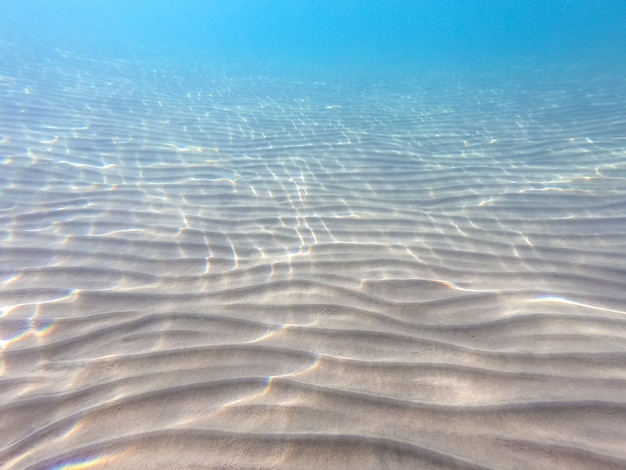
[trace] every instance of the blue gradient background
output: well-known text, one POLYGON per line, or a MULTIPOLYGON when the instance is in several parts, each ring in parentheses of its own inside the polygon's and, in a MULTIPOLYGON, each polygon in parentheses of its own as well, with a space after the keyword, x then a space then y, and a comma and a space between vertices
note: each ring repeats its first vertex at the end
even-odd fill
POLYGON ((339 67, 444 67, 503 65, 526 63, 540 66, 544 63, 623 63, 626 52, 626 2, 619 0, 573 1, 447 0, 383 1, 329 0, 293 1, 279 0, 189 0, 180 2, 157 0, 113 1, 56 0, 1 1, 0 39, 33 47, 53 47, 97 56, 145 58, 156 56, 168 60, 209 60, 214 62, 285 67, 305 65, 339 67))

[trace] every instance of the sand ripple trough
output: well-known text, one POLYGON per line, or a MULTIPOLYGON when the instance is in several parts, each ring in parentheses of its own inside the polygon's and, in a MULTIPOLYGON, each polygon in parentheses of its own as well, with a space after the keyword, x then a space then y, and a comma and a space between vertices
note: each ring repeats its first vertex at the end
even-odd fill
POLYGON ((171 70, 155 65, 85 61, 60 56, 46 61, 14 56, 8 47, 0 71, 0 463, 5 469, 78 468, 626 468, 626 121, 624 76, 600 76, 584 69, 565 74, 520 72, 513 81, 428 75, 359 84, 347 77, 313 81, 269 74, 246 78, 214 70, 171 70))

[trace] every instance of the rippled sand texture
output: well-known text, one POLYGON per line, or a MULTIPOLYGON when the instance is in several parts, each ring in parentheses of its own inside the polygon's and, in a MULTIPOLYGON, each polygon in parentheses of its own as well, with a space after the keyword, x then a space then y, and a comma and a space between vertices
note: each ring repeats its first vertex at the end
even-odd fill
POLYGON ((451 77, 406 78, 399 82, 311 81, 267 75, 246 79, 205 71, 174 71, 136 64, 13 57, 1 64, 0 271, 1 275, 0 454, 3 469, 137 468, 516 468, 583 469, 626 468, 626 84, 623 78, 571 70, 569 74, 519 74, 482 81, 451 77))

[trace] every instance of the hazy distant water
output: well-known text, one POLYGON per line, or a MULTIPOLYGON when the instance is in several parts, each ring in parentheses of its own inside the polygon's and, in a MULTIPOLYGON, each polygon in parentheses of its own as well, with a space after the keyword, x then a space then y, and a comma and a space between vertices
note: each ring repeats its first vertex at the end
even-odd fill
POLYGON ((529 62, 537 64, 618 63, 626 51, 626 41, 622 32, 626 11, 626 6, 618 0, 586 1, 497 1, 485 0, 350 1, 315 0, 308 2, 277 0, 189 1, 175 5, 168 1, 139 2, 129 5, 125 2, 106 0, 88 3, 77 0, 61 0, 54 3, 28 0, 19 3, 3 0, 1 25, 3 39, 48 49, 57 47, 93 56, 109 55, 118 58, 161 57, 173 63, 183 59, 194 59, 206 62, 274 65, 281 71, 297 65, 364 67, 373 69, 442 66, 452 68, 487 68, 495 64, 512 65, 529 62))
POLYGON ((245 2, 187 2, 183 8, 156 1, 139 7, 115 2, 39 2, 4 3, 0 47, 0 462, 7 468, 184 468, 237 466, 259 468, 623 468, 626 413, 623 391, 626 387, 626 133, 623 7, 620 2, 454 2, 245 2))

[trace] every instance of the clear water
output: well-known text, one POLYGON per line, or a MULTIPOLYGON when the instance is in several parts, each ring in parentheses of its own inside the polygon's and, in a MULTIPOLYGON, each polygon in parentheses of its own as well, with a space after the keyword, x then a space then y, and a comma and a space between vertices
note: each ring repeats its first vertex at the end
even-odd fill
POLYGON ((626 136, 625 3, 617 1, 492 2, 488 1, 281 1, 93 2, 0 1, 0 461, 3 468, 625 468, 626 427, 626 136))
POLYGON ((2 1, 2 27, 4 39, 46 50, 57 48, 83 52, 93 57, 104 55, 121 59, 158 57, 173 65, 183 58, 198 62, 208 63, 273 66, 281 72, 295 65, 313 67, 321 66, 407 69, 413 67, 446 66, 453 70, 464 68, 483 69, 499 63, 509 66, 530 63, 541 66, 557 63, 567 65, 602 61, 619 65, 626 50, 626 40, 622 33, 626 12, 626 8, 620 0, 586 1, 492 1, 488 0, 344 1, 318 0, 303 2, 280 0, 187 1, 180 5, 168 1, 134 2, 130 6, 124 2, 108 0, 87 3, 79 0, 61 0, 53 3, 34 0, 20 2, 2 1))

